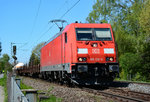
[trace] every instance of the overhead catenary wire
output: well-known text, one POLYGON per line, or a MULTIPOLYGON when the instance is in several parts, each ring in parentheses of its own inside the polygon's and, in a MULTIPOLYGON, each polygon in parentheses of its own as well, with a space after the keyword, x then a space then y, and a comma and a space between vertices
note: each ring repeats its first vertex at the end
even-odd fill
MULTIPOLYGON (((39 0, 37 12, 36 13, 33 21, 33 25, 31 29, 30 35, 29 39, 31 37, 35 28, 35 27, 39 13, 41 5, 42 0, 39 0)), ((29 44, 29 41, 26 42, 28 43, 14 43, 17 44, 24 44, 22 46, 18 47, 18 50, 23 50, 21 51, 25 50, 28 51, 30 49, 20 49, 29 44)))
MULTIPOLYGON (((38 8, 33 21, 33 25, 30 33, 30 36, 29 39, 32 35, 34 30, 37 20, 39 13, 39 12, 41 5, 42 0, 40 0, 38 6, 38 8)), ((27 41, 27 43, 20 47, 23 47, 27 45, 28 45, 29 41, 27 41)))
MULTIPOLYGON (((61 19, 74 8, 81 0, 79 0, 73 4, 74 5, 70 7, 59 19, 61 19)), ((52 25, 44 32, 42 34, 36 41, 36 42, 40 40, 41 40, 42 37, 48 32, 49 32, 50 28, 51 30, 52 28, 54 25, 55 24, 52 25)), ((66 1, 65 0, 65 2, 66 2, 66 1)), ((33 45, 34 47, 34 44, 33 45)), ((31 47, 32 47, 32 46, 31 45, 31 47)))
POLYGON ((38 9, 36 13, 35 18, 33 23, 33 27, 32 27, 30 35, 31 36, 34 30, 36 23, 39 13, 39 12, 41 5, 41 0, 40 1, 38 7, 38 9))
POLYGON ((60 18, 61 19, 72 9, 81 1, 79 0, 75 3, 75 4, 64 13, 60 18))
MULTIPOLYGON (((42 34, 36 41, 34 44, 33 44, 32 44, 30 48, 33 47, 36 42, 37 42, 50 30, 54 25, 55 24, 52 25, 44 32, 42 34)), ((66 0, 63 4, 63 5, 61 5, 59 9, 57 11, 52 18, 55 18, 58 13, 59 13, 63 6, 64 4, 65 5, 68 0, 66 0)), ((46 28, 49 23, 49 22, 43 27, 46 28)))

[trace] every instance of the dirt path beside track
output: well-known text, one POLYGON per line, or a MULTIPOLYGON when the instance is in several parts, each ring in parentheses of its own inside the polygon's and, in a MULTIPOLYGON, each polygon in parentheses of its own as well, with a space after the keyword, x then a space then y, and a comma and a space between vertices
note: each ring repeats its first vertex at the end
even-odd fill
MULTIPOLYGON (((0 87, 0 101, 3 102, 4 102, 4 89, 1 85, 0 87)), ((3 78, 4 75, 2 74, 0 74, 0 78, 3 78)))
POLYGON ((4 89, 1 85, 0 87, 0 101, 3 102, 4 102, 4 89))

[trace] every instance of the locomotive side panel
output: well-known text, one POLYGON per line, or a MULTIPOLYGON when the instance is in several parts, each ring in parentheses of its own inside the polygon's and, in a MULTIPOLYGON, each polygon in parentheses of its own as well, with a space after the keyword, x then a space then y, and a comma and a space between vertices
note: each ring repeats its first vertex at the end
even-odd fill
POLYGON ((58 36, 57 38, 50 42, 41 49, 41 71, 50 71, 61 70, 62 68, 61 64, 62 62, 61 57, 62 59, 62 51, 61 53, 62 49, 61 40, 61 36, 58 36))

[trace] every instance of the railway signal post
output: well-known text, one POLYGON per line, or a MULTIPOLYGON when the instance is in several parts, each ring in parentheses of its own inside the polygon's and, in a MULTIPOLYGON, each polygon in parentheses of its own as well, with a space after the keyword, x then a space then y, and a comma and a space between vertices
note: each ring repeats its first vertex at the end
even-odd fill
POLYGON ((1 55, 2 49, 1 42, 0 43, 0 57, 1 55))

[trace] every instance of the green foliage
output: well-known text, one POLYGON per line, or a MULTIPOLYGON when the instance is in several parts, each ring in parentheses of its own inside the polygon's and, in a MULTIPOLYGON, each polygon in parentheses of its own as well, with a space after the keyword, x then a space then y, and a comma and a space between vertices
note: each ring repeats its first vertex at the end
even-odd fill
POLYGON ((10 71, 12 70, 12 66, 9 62, 10 58, 8 55, 9 54, 3 54, 3 56, 4 57, 0 58, 0 71, 5 70, 6 73, 7 70, 10 71))
POLYGON ((34 48, 32 51, 32 53, 29 61, 29 65, 36 65, 40 64, 40 50, 44 43, 42 43, 44 42, 40 43, 35 47, 34 48))
POLYGON ((97 0, 95 4, 93 5, 93 9, 89 14, 89 15, 86 19, 88 23, 99 23, 102 21, 107 22, 111 24, 113 29, 116 42, 117 42, 119 55, 120 69, 120 75, 122 79, 126 79, 137 80, 150 81, 150 53, 150 4, 150 0, 97 0))
POLYGON ((39 43, 36 47, 35 46, 32 52, 33 53, 39 58, 40 58, 40 50, 41 48, 44 44, 44 42, 39 43))
POLYGON ((36 65, 40 63, 40 60, 33 52, 30 58, 29 65, 36 65))
POLYGON ((0 79, 0 86, 3 86, 4 87, 4 91, 5 97, 4 102, 8 102, 8 98, 7 87, 7 78, 6 73, 4 73, 4 77, 0 79))
POLYGON ((150 30, 150 0, 146 0, 144 4, 142 5, 143 7, 141 13, 139 17, 139 21, 140 25, 142 28, 143 32, 142 33, 146 34, 147 37, 150 37, 150 32, 149 34, 150 30))
POLYGON ((50 98, 42 100, 41 102, 61 102, 63 100, 61 98, 57 98, 57 97, 53 95, 52 95, 47 94, 49 93, 55 88, 52 86, 50 86, 48 90, 46 95, 49 96, 50 96, 50 98))
POLYGON ((40 102, 61 102, 63 100, 60 98, 55 97, 57 96, 52 95, 51 94, 49 99, 45 99, 40 102))
POLYGON ((0 86, 3 86, 4 88, 6 77, 2 77, 4 78, 0 78, 0 86))
MULTIPOLYGON (((50 95, 50 98, 39 101, 42 102, 61 102, 63 100, 60 98, 55 97, 57 96, 51 95, 50 95)), ((32 87, 27 85, 23 83, 22 82, 21 80, 20 87, 22 89, 34 89, 32 87)), ((52 90, 53 90, 54 87, 52 86, 48 89, 48 93, 52 90)), ((41 90, 37 91, 40 92, 44 92, 41 90)), ((0 81, 1 81, 1 80, 0 79, 0 81)), ((25 92, 24 93, 25 95, 25 92)), ((39 99, 38 98, 38 100, 39 100, 39 99)))
POLYGON ((124 74, 123 77, 124 75, 124 79, 129 79, 130 75, 132 79, 134 76, 131 75, 135 75, 140 69, 139 69, 141 66, 141 60, 139 59, 141 59, 139 55, 136 53, 137 54, 131 53, 126 53, 120 56, 120 61, 119 59, 120 63, 120 67, 122 68, 122 74, 124 74))
POLYGON ((22 89, 34 89, 30 86, 25 85, 27 84, 22 83, 22 82, 21 80, 20 87, 22 89))
POLYGON ((48 88, 48 93, 52 91, 54 88, 53 86, 50 86, 49 90, 48 88))

